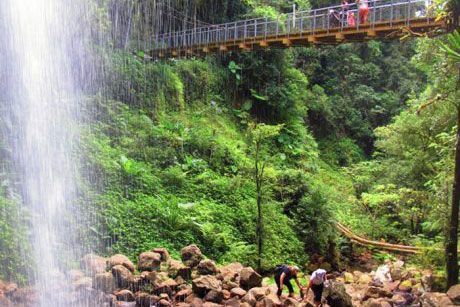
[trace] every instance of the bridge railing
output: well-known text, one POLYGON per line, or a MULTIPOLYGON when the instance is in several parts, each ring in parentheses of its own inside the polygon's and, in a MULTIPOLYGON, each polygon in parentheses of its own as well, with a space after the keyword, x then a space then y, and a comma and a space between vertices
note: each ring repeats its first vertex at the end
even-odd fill
MULTIPOLYGON (((288 38, 292 35, 307 35, 322 32, 350 30, 354 28, 358 29, 363 26, 359 16, 359 9, 356 3, 348 5, 346 12, 341 5, 287 14, 280 16, 276 19, 264 18, 251 19, 216 25, 194 28, 176 32, 162 34, 155 37, 153 41, 153 50, 170 49, 182 49, 211 46, 229 42, 246 43, 253 40, 279 37, 288 38), (353 18, 355 24, 349 23, 349 18, 353 18)), ((429 10, 430 0, 374 0, 368 2, 369 11, 366 26, 372 28, 381 22, 391 25, 396 22, 409 24, 415 19, 426 19, 430 21, 431 14, 429 10)))

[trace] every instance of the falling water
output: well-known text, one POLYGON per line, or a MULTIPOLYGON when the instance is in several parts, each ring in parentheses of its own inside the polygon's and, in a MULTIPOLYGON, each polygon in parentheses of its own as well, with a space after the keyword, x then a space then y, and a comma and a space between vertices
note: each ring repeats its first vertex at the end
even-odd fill
MULTIPOLYGON (((78 261, 85 252, 103 253, 105 246, 97 250, 91 250, 83 242, 92 238, 81 239, 81 228, 88 227, 88 218, 78 204, 81 197, 81 185, 91 185, 90 170, 83 171, 79 132, 83 119, 88 121, 89 115, 85 106, 86 97, 97 94, 101 97, 110 96, 109 81, 114 76, 105 76, 106 67, 104 61, 110 57, 111 48, 127 49, 133 54, 151 49, 152 39, 156 34, 187 27, 197 22, 174 8, 182 1, 88 0, 0 0, 0 121, 1 143, 8 149, 1 152, 2 166, 8 164, 8 176, 12 178, 6 187, 22 206, 16 215, 28 214, 21 217, 29 233, 31 256, 25 242, 17 242, 24 263, 34 258, 33 268, 27 272, 30 285, 35 289, 38 296, 34 305, 43 306, 95 306, 86 297, 75 298, 65 273, 78 266, 78 261)), ((194 1, 184 1, 183 12, 194 12, 187 6, 194 1)), ((89 224, 96 224, 98 220, 90 220, 89 224)))
POLYGON ((0 16, 4 21, 3 41, 5 42, 2 52, 7 86, 6 92, 5 114, 12 126, 9 141, 12 148, 12 157, 21 185, 21 193, 24 204, 30 212, 31 236, 31 244, 34 254, 36 271, 29 273, 36 286, 39 306, 65 306, 66 296, 60 287, 65 284, 64 275, 60 272, 65 272, 79 249, 75 236, 76 232, 71 220, 78 220, 78 211, 73 211, 71 207, 75 204, 76 190, 75 177, 77 165, 72 159, 72 152, 77 149, 78 135, 75 127, 81 99, 81 85, 74 77, 84 55, 81 48, 84 38, 77 30, 78 1, 42 0, 2 0, 0 7, 0 16))

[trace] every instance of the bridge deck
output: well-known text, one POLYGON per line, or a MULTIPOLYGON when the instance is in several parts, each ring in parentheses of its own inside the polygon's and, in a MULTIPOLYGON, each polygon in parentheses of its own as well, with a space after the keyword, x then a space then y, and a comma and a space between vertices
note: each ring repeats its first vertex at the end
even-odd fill
POLYGON ((443 29, 445 25, 443 20, 436 20, 434 15, 431 11, 431 4, 426 0, 374 0, 369 2, 368 20, 364 24, 359 17, 360 11, 355 3, 349 5, 346 13, 341 6, 336 6, 287 14, 274 19, 265 18, 251 19, 222 24, 189 29, 182 31, 162 34, 154 37, 151 52, 154 57, 173 57, 190 54, 204 54, 212 52, 222 52, 230 50, 247 50, 271 47, 287 47, 299 45, 324 44, 335 44, 353 41, 365 41, 371 39, 395 39, 400 37, 408 31, 423 33, 437 29, 443 29))

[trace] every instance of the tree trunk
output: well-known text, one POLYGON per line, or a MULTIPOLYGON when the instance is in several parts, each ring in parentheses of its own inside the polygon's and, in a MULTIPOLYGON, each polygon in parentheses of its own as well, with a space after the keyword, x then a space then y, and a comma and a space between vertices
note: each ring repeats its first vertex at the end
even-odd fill
POLYGON ((459 216, 460 194, 460 106, 457 109, 457 130, 456 139, 455 160, 453 190, 449 232, 449 236, 446 248, 447 261, 446 265, 447 275, 447 286, 450 287, 458 283, 459 272, 458 259, 458 232, 459 216))
POLYGON ((258 245, 258 257, 257 266, 258 272, 261 272, 262 267, 262 263, 263 243, 263 224, 262 217, 263 219, 262 213, 261 202, 262 200, 260 188, 260 182, 258 185, 257 201, 258 217, 257 227, 258 245))

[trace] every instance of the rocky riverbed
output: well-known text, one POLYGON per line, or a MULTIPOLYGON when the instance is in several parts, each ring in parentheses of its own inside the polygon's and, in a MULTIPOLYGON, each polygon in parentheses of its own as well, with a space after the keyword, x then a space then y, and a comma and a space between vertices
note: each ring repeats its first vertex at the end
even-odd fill
MULTIPOLYGON (((224 266, 218 266, 211 260, 205 258, 197 246, 191 245, 181 249, 181 260, 172 259, 165 248, 157 248, 140 254, 136 266, 125 256, 120 254, 107 258, 90 254, 83 257, 80 270, 72 270, 66 273, 66 279, 70 282, 55 289, 66 296, 67 306, 99 306, 138 307, 161 306, 198 307, 240 306, 245 307, 298 306, 313 306, 311 294, 302 302, 284 297, 280 299, 276 295, 276 287, 267 285, 262 277, 250 267, 245 267, 237 262, 224 266)), ((407 306, 454 306, 460 303, 460 285, 454 286, 446 293, 432 292, 433 275, 429 270, 422 271, 412 267, 406 267, 402 261, 386 263, 371 273, 351 272, 332 273, 324 294, 324 306, 339 307, 357 306, 376 307, 407 306)), ((38 294, 34 288, 18 288, 15 284, 0 282, 0 306, 35 306, 38 294)))

